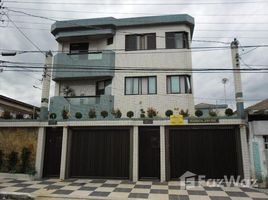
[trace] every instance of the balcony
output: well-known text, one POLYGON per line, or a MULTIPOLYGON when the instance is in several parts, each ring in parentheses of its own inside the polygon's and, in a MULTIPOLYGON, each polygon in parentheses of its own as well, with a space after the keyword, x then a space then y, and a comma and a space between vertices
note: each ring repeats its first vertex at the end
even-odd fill
POLYGON ((115 59, 115 53, 112 51, 106 50, 108 51, 96 52, 91 52, 87 54, 73 54, 59 53, 54 56, 53 69, 53 80, 59 80, 74 79, 81 78, 104 77, 114 77, 115 59))
POLYGON ((89 110, 91 109, 95 109, 97 117, 98 119, 100 116, 100 112, 104 110, 108 112, 109 114, 113 110, 114 104, 114 100, 113 96, 109 95, 102 95, 100 96, 84 96, 86 97, 77 96, 71 97, 55 96, 50 99, 50 107, 49 112, 51 113, 55 113, 57 116, 56 120, 62 120, 62 114, 61 116, 62 111, 64 108, 68 110, 72 114, 69 118, 70 120, 75 119, 75 113, 78 112, 82 113, 83 116, 82 119, 89 119, 88 114, 89 110))

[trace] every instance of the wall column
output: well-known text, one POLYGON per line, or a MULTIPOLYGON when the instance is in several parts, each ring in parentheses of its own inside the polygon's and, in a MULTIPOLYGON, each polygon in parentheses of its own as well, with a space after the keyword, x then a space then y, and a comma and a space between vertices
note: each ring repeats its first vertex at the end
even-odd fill
POLYGON ((166 155, 165 148, 165 128, 164 126, 160 126, 160 172, 161 182, 165 182, 166 180, 166 162, 165 153, 166 155))
POLYGON ((139 146, 138 141, 138 126, 134 126, 133 129, 133 166, 132 170, 133 168, 133 172, 132 179, 133 177, 133 182, 137 182, 138 180, 138 157, 139 155, 138 150, 139 146))
POLYGON ((60 172, 60 179, 64 180, 66 177, 66 170, 67 158, 68 142, 68 127, 63 127, 63 131, 62 144, 61 159, 60 172))
POLYGON ((37 172, 36 177, 38 178, 42 178, 43 174, 43 169, 44 157, 45 147, 46 133, 46 129, 44 127, 40 127, 38 131, 38 136, 37 145, 36 156, 35 167, 37 172))
POLYGON ((241 143, 242 157, 243 169, 244 175, 244 179, 250 179, 250 164, 249 155, 249 151, 247 143, 246 127, 245 125, 241 125, 240 128, 240 135, 241 143))

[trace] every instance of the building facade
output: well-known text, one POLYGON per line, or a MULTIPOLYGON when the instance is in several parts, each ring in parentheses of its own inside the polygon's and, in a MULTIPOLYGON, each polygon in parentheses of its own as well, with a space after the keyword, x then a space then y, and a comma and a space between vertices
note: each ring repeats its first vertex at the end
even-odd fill
POLYGON ((145 111, 151 107, 157 110, 159 116, 164 117, 166 110, 176 110, 180 109, 187 110, 190 114, 194 114, 194 104, 192 84, 192 75, 190 71, 192 65, 190 48, 194 25, 194 19, 187 15, 171 15, 169 16, 163 16, 132 18, 121 19, 109 18, 89 19, 57 22, 52 25, 52 33, 55 37, 58 43, 59 51, 54 57, 54 64, 53 79, 56 83, 55 90, 55 95, 51 100, 50 112, 60 113, 63 105, 69 109, 71 113, 81 112, 86 117, 89 109, 95 109, 98 113, 104 110, 110 112, 114 109, 120 109, 124 118, 129 110, 134 112, 134 117, 140 117, 141 109, 145 111))

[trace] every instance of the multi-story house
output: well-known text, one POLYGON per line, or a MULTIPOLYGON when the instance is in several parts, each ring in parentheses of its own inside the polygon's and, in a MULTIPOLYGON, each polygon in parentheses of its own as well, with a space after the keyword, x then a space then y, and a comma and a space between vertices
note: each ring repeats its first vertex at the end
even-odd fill
POLYGON ((52 33, 55 37, 58 43, 58 52, 54 57, 54 66, 53 79, 56 84, 55 91, 55 95, 51 100, 50 112, 55 112, 60 117, 61 110, 65 107, 70 111, 72 118, 75 112, 81 112, 84 117, 88 117, 88 113, 90 109, 95 109, 99 113, 104 110, 110 113, 114 109, 120 109, 124 118, 129 110, 134 112, 134 117, 139 117, 142 108, 145 112, 150 107, 156 109, 159 116, 165 117, 166 110, 188 110, 191 115, 194 111, 194 104, 192 84, 192 73, 189 71, 192 67, 190 47, 194 26, 194 19, 188 15, 169 15, 167 16, 161 16, 117 19, 112 17, 108 18, 88 19, 56 22, 52 27, 52 33))

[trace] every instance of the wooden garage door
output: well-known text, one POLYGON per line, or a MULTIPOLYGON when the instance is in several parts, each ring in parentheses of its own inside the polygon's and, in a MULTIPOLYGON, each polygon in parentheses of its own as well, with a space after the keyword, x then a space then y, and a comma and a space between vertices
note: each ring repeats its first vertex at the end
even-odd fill
POLYGON ((70 168, 70 177, 79 177, 102 178, 129 178, 129 159, 130 151, 129 130, 127 129, 122 130, 118 129, 101 130, 101 129, 91 129, 87 130, 74 130, 72 134, 70 168))
POLYGON ((202 128, 198 129, 172 129, 169 131, 170 155, 170 174, 172 179, 178 179, 184 172, 189 171, 198 175, 205 175, 206 179, 213 178, 223 178, 224 175, 230 176, 231 175, 237 176, 238 175, 242 175, 240 143, 239 132, 237 132, 235 128, 227 128, 223 129, 211 128, 206 129, 202 128))

